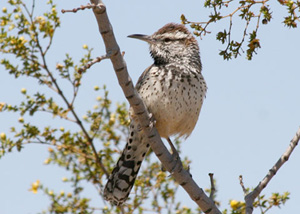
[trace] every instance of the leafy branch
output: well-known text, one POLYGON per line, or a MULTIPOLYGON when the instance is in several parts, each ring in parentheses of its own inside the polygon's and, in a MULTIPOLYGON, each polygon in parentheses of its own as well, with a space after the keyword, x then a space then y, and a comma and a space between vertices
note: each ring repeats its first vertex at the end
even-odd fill
MULTIPOLYGON (((194 31, 194 35, 198 36, 201 38, 207 34, 212 33, 207 30, 210 25, 224 20, 229 19, 229 28, 219 32, 216 35, 216 39, 226 46, 224 49, 220 50, 219 54, 223 57, 223 59, 229 60, 237 57, 245 52, 243 49, 245 40, 249 40, 247 42, 246 59, 251 60, 253 56, 261 46, 258 36, 258 32, 261 23, 264 25, 268 24, 272 18, 272 14, 270 4, 269 5, 270 0, 254 1, 256 0, 245 0, 239 1, 238 6, 237 6, 235 1, 231 0, 226 1, 224 0, 206 0, 203 6, 212 10, 208 20, 201 22, 189 21, 184 14, 180 17, 183 24, 188 24, 194 31), (233 39, 232 33, 233 19, 234 16, 238 16, 245 24, 244 30, 241 39, 233 39), (230 8, 232 12, 227 14, 223 14, 223 10, 228 8, 230 8), (256 25, 251 30, 249 26, 250 22, 256 22, 256 25)), ((284 17, 283 23, 290 28, 296 28, 297 24, 300 20, 300 0, 295 1, 279 0, 280 5, 287 8, 288 16, 284 17)))

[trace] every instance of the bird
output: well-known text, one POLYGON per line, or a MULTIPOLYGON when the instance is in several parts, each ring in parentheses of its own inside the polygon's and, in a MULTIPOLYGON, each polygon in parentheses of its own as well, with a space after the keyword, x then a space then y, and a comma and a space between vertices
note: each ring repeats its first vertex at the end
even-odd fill
MULTIPOLYGON (((200 112, 207 90, 207 86, 202 73, 202 64, 200 58, 200 51, 197 41, 191 32, 182 24, 171 23, 167 24, 151 35, 135 34, 127 36, 147 42, 149 44, 150 54, 155 62, 145 70, 139 78, 135 87, 140 96, 154 119, 156 127, 160 136, 166 139, 171 143, 170 137, 173 136, 185 138, 189 137, 197 123, 200 112)), ((149 143, 138 122, 137 118, 132 109, 129 110, 130 115, 129 136, 125 147, 120 157, 110 175, 104 189, 104 199, 120 207, 128 198, 142 163, 150 147, 149 143)))

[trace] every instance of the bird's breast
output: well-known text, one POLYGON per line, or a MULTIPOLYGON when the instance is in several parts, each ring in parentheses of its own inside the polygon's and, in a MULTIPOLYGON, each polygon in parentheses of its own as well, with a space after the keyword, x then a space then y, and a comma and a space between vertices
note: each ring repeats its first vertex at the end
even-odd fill
POLYGON ((156 127, 161 137, 167 138, 173 135, 185 136, 186 137, 190 135, 194 128, 198 119, 198 118, 206 92, 206 84, 201 74, 190 71, 185 71, 173 69, 161 69, 158 67, 152 67, 146 75, 138 83, 138 91, 148 109, 153 115, 156 121, 156 127))

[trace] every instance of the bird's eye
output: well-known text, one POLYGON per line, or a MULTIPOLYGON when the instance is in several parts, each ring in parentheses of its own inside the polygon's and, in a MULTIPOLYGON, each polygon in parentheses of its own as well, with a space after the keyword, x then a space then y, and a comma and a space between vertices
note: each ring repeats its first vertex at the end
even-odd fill
POLYGON ((170 38, 166 38, 165 37, 164 42, 170 42, 172 40, 170 38))

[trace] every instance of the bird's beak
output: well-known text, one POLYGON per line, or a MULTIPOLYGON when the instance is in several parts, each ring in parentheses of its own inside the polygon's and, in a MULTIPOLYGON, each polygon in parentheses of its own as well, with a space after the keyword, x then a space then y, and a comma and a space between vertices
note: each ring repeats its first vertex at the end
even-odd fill
POLYGON ((129 38, 133 38, 148 42, 149 43, 153 43, 154 41, 151 37, 147 35, 137 34, 133 34, 128 36, 129 38))

